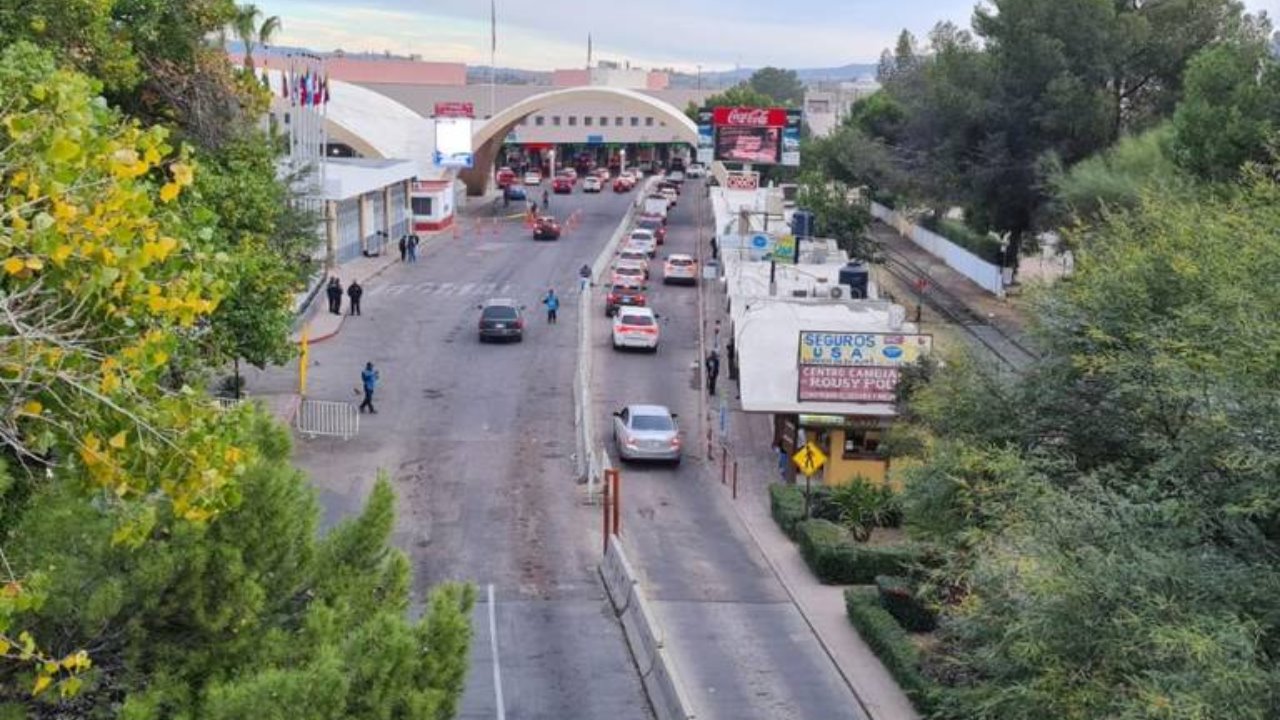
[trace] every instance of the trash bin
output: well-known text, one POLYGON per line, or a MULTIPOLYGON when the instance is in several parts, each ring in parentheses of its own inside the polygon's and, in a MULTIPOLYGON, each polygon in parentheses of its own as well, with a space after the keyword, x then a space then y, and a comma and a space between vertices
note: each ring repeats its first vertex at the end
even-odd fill
POLYGON ((716 280, 719 275, 719 264, 717 260, 712 259, 705 262, 702 268, 702 278, 705 280, 716 280))

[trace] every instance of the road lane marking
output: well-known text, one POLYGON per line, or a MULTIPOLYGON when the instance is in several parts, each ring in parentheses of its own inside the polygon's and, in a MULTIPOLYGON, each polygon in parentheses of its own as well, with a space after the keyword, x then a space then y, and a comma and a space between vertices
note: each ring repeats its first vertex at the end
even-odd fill
POLYGON ((497 720, 505 720, 505 709, 502 690, 501 676, 496 629, 495 593, 493 584, 489 584, 487 588, 490 639, 497 713, 497 720))

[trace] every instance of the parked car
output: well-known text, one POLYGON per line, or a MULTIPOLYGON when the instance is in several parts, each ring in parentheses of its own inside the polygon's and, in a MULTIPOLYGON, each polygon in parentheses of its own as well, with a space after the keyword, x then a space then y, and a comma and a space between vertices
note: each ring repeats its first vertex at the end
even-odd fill
POLYGON ((690 284, 696 284, 698 275, 698 262, 692 256, 685 254, 672 254, 666 258, 663 267, 663 284, 681 283, 690 284))
POLYGON ((652 215, 642 215, 637 219, 636 228, 648 230, 654 234, 656 244, 661 245, 665 243, 666 229, 664 222, 664 218, 652 215))
POLYGON ((602 188, 602 181, 598 176, 592 175, 583 179, 582 191, 585 193, 599 193, 602 188))
POLYGON ((541 216, 536 219, 533 232, 533 240, 555 240, 560 238, 561 232, 561 228, 555 218, 551 216, 541 216))
POLYGON ((561 176, 554 179, 552 183, 552 189, 555 194, 571 194, 574 186, 574 181, 567 177, 561 176))
POLYGON ((696 178, 702 178, 706 176, 707 172, 705 166, 699 163, 694 163, 689 165, 685 172, 686 177, 691 179, 696 178))
POLYGON ((642 460, 680 462, 682 451, 682 443, 676 416, 666 406, 637 404, 628 406, 614 413, 613 437, 619 457, 625 461, 642 460))
POLYGON ((623 193, 631 191, 634 187, 635 184, 633 180, 624 177, 620 177, 615 179, 612 186, 615 193, 623 193))
POLYGON ((509 167, 504 166, 498 169, 495 177, 497 186, 501 188, 506 188, 514 184, 516 180, 516 173, 509 167))
POLYGON ((643 248, 651 258, 656 256, 657 246, 656 239, 654 233, 648 230, 638 228, 632 230, 626 239, 625 244, 635 245, 643 248))
POLYGON ((633 348, 647 349, 654 352, 658 350, 660 335, 657 313, 647 307, 620 308, 613 316, 612 329, 612 344, 614 349, 633 348))
POLYGON ((606 295, 605 306, 605 316, 612 316, 620 307, 643 307, 647 305, 647 300, 644 286, 629 284, 613 284, 606 295))
POLYGON ((540 185, 542 181, 542 174, 537 171, 530 171, 525 173, 523 180, 523 184, 527 186, 533 186, 540 185))
POLYGON ((524 319, 523 314, 524 306, 511 299, 495 298, 486 301, 476 307, 481 311, 478 328, 480 342, 492 340, 513 340, 519 342, 523 340, 524 319))

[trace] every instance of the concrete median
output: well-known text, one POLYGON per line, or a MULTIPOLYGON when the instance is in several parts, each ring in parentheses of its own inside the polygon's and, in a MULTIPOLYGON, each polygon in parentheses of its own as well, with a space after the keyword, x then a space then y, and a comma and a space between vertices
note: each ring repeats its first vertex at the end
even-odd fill
POLYGON ((658 720, 689 720, 695 717, 679 679, 674 663, 663 644, 663 634, 644 596, 635 573, 617 536, 611 536, 606 554, 599 568, 608 594, 619 619, 646 692, 658 720))

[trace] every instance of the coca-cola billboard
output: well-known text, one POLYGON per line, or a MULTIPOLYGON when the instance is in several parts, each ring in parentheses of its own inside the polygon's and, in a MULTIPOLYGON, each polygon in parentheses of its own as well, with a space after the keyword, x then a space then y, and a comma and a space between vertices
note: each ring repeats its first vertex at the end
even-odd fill
POLYGON ((787 110, 782 108, 724 107, 715 107, 713 111, 713 125, 720 127, 766 127, 781 128, 787 125, 787 110))

